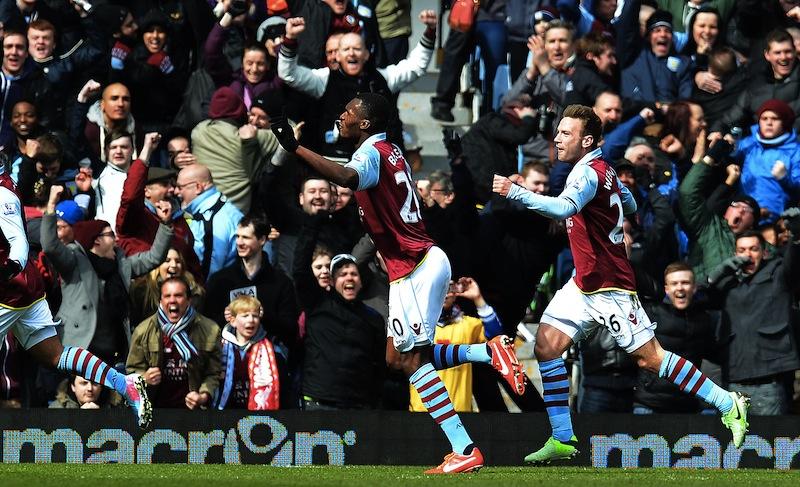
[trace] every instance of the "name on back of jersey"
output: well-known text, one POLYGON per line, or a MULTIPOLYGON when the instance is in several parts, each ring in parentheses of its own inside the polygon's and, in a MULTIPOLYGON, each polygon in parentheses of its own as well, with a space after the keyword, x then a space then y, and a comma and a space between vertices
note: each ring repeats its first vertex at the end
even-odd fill
POLYGON ((612 188, 613 180, 615 176, 615 175, 613 171, 610 167, 608 168, 607 168, 605 172, 604 183, 603 187, 607 190, 611 190, 612 188))
POLYGON ((389 163, 395 166, 400 166, 399 162, 405 162, 402 152, 397 147, 393 147, 392 152, 386 157, 389 163))

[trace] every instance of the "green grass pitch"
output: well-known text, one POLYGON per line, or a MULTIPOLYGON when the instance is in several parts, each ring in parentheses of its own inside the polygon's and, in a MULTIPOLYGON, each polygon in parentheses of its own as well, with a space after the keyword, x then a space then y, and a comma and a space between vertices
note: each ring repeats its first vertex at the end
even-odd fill
POLYGON ((800 471, 746 470, 606 469, 563 467, 486 467, 478 473, 439 477, 422 475, 422 467, 393 466, 305 467, 277 467, 234 465, 99 465, 31 464, 18 465, 0 464, 0 477, 3 487, 118 487, 151 487, 174 486, 188 487, 213 486, 233 486, 242 487, 258 485, 312 487, 320 486, 365 487, 462 485, 511 487, 516 486, 603 487, 631 486, 642 487, 690 486, 713 487, 743 486, 747 485, 771 487, 800 485, 800 471))

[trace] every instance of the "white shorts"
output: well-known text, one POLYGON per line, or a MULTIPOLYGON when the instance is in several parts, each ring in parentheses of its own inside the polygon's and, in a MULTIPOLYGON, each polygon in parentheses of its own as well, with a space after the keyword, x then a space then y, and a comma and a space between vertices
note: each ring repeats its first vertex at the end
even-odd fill
POLYGON ((638 349, 654 337, 655 324, 651 323, 640 303, 636 293, 621 291, 602 291, 591 294, 583 294, 571 278, 556 294, 545 310, 540 321, 554 327, 570 337, 575 343, 589 336, 596 327, 604 325, 620 347, 630 353, 638 349))
POLYGON ((45 299, 41 299, 28 307, 20 309, 11 309, 0 306, 0 342, 5 337, 9 330, 13 331, 14 335, 26 350, 46 339, 57 335, 56 327, 58 323, 53 322, 53 317, 45 299))
POLYGON ((433 344, 436 325, 440 316, 451 277, 451 269, 449 261, 444 251, 435 246, 430 248, 422 262, 407 276, 390 283, 389 292, 389 310, 387 336, 392 337, 394 346, 399 352, 408 352, 416 346, 433 344))

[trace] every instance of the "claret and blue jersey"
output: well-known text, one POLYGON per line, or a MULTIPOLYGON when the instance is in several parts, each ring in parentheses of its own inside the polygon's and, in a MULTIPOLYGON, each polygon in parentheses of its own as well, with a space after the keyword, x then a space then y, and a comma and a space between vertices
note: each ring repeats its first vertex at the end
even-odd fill
POLYGON ((597 148, 580 159, 571 170, 562 193, 556 197, 535 194, 517 185, 513 185, 508 195, 508 199, 516 199, 540 214, 559 220, 565 220, 576 270, 575 283, 582 292, 589 293, 605 290, 616 290, 635 291, 635 282, 632 269, 626 255, 623 240, 623 225, 624 215, 635 212, 637 207, 632 194, 621 184, 612 166, 601 158, 601 150, 597 148))
POLYGON ((387 141, 385 132, 371 136, 356 150, 351 161, 345 166, 357 171, 359 180, 355 196, 360 207, 363 223, 386 263, 389 279, 392 281, 409 275, 425 256, 434 243, 427 233, 422 222, 420 207, 413 184, 410 169, 400 149, 395 145, 387 141))

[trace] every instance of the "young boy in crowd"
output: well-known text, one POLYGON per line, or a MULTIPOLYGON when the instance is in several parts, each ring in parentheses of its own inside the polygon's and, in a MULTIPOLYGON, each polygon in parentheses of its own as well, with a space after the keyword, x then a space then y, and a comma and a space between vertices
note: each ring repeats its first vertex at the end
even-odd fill
POLYGON ((233 300, 228 307, 231 317, 230 321, 224 328, 222 334, 222 371, 221 386, 217 391, 214 403, 217 409, 275 410, 279 408, 280 387, 278 370, 274 348, 261 324, 262 306, 259 300, 251 296, 241 295, 233 300))

